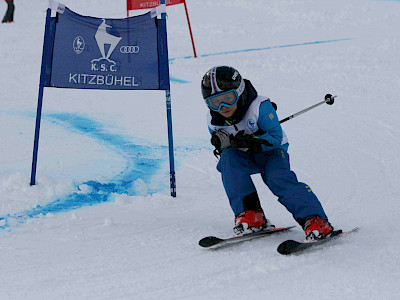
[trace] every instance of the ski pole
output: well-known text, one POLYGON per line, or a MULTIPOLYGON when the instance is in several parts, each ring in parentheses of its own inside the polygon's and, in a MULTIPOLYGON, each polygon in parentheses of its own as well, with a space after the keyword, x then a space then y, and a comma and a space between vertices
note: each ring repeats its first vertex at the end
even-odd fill
POLYGON ((332 96, 331 94, 327 94, 326 96, 325 94, 325 100, 312 106, 301 111, 290 116, 279 121, 281 123, 283 123, 293 118, 310 110, 313 109, 318 106, 325 103, 329 105, 331 105, 334 103, 334 99, 338 96, 332 96))

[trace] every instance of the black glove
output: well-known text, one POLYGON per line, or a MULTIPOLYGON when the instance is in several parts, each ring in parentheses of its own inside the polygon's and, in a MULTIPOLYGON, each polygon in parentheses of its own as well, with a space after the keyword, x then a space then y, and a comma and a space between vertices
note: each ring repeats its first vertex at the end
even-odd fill
POLYGON ((261 139, 256 136, 244 133, 244 130, 238 132, 235 136, 231 134, 229 137, 230 137, 230 143, 232 147, 241 149, 242 150, 247 152, 260 153, 262 152, 262 145, 272 146, 273 145, 266 140, 262 139, 261 139))

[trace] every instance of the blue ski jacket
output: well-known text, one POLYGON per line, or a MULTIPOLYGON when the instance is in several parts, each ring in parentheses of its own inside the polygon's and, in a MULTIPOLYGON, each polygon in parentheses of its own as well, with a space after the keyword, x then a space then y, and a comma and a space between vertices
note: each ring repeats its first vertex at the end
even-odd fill
POLYGON ((245 134, 250 134, 256 136, 261 139, 267 140, 273 146, 262 145, 262 151, 268 151, 280 148, 287 151, 289 146, 287 137, 280 124, 275 110, 269 98, 257 94, 249 81, 247 81, 246 86, 251 92, 247 99, 241 100, 245 103, 239 103, 238 108, 239 112, 231 119, 222 118, 211 111, 208 117, 208 127, 211 134, 216 131, 223 130, 230 134, 236 135, 240 131, 244 130, 245 134))

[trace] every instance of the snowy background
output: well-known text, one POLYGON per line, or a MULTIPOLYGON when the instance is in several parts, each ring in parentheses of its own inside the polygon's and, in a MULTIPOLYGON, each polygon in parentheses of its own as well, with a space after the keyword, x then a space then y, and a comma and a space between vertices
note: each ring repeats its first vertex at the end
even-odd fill
MULTIPOLYGON (((0 249, 0 299, 322 299, 400 299, 399 185, 400 153, 399 89, 400 79, 400 1, 329 0, 187 0, 198 59, 190 58, 192 51, 183 4, 168 7, 168 35, 177 185, 177 198, 170 197, 165 99, 164 91, 146 92, 45 89, 36 187, 29 184, 45 14, 47 0, 16 1, 15 23, 0 25, 0 249), (232 235, 233 217, 216 166, 206 124, 207 109, 200 94, 200 79, 209 68, 223 64, 233 66, 252 82, 260 94, 270 97, 278 106, 278 114, 281 119, 323 100, 327 92, 338 96, 333 106, 324 105, 282 125, 289 138, 292 167, 301 181, 308 183, 322 202, 335 228, 350 229, 359 225, 360 231, 318 251, 287 257, 276 253, 277 244, 288 238, 302 239, 304 235, 299 225, 294 231, 214 251, 203 250, 197 243, 203 236, 214 235, 226 237, 232 235)), ((64 4, 77 13, 108 18, 122 18, 126 16, 124 0, 63 0, 64 4)), ((297 225, 291 216, 263 184, 259 177, 254 176, 267 217, 279 226, 297 225)), ((3 0, 0 8, 5 12, 6 6, 3 0)))

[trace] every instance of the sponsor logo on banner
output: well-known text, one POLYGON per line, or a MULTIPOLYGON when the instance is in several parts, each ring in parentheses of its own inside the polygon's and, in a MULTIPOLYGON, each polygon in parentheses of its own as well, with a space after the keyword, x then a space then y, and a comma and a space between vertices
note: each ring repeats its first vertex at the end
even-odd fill
POLYGON ((137 46, 121 46, 120 48, 120 52, 124 54, 129 54, 133 53, 132 54, 140 52, 139 51, 139 47, 137 46))
POLYGON ((79 54, 82 53, 85 47, 85 43, 84 39, 80 36, 77 36, 74 41, 73 44, 73 48, 75 52, 75 53, 79 54))
MULTIPOLYGON (((113 53, 118 48, 121 54, 137 54, 140 50, 139 46, 135 45, 122 45, 117 48, 123 38, 107 32, 107 28, 112 28, 112 26, 107 24, 105 19, 103 19, 97 30, 94 37, 101 55, 101 57, 92 59, 90 63, 90 71, 99 72, 118 72, 118 63, 111 58, 113 53)), ((111 73, 102 75, 103 74, 77 74, 69 73, 69 83, 76 84, 110 86, 120 86, 127 87, 131 86, 135 87, 139 86, 138 80, 132 76, 118 76, 111 73)), ((79 54, 83 52, 85 48, 85 41, 81 36, 77 36, 73 43, 73 48, 76 54, 79 54)))

